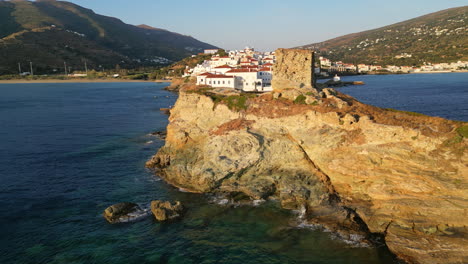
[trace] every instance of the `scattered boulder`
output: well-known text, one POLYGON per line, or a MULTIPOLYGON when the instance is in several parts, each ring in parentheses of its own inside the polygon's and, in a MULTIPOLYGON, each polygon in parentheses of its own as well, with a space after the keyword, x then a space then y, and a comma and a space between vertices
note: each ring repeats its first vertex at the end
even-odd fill
POLYGON ((126 202, 115 204, 106 208, 103 214, 104 218, 111 224, 128 222, 133 221, 148 215, 148 211, 140 208, 140 206, 134 203, 126 202))
POLYGON ((156 131, 149 134, 152 136, 154 136, 161 140, 165 140, 167 135, 167 132, 163 131, 156 131))
POLYGON ((172 220, 178 218, 182 215, 183 211, 183 207, 180 201, 176 201, 173 205, 172 203, 168 201, 164 201, 156 200, 151 202, 151 210, 153 214, 158 221, 163 221, 172 220))
POLYGON ((151 159, 146 162, 146 167, 149 168, 163 168, 170 165, 171 158, 170 155, 163 154, 160 154, 153 156, 151 159))
POLYGON ((170 115, 170 112, 171 108, 160 108, 160 111, 167 115, 170 115))

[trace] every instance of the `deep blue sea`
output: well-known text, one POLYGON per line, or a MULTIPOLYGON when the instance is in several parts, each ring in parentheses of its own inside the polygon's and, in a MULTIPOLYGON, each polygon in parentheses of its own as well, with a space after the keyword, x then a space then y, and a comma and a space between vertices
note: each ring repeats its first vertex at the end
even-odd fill
MULTIPOLYGON (((144 166, 145 161, 151 157, 164 142, 150 135, 154 131, 163 131, 168 123, 167 118, 158 108, 174 105, 177 95, 163 90, 164 84, 146 83, 70 83, 64 84, 0 84, 0 263, 126 263, 299 263, 395 263, 387 248, 357 247, 337 238, 332 233, 296 226, 297 214, 281 209, 273 201, 256 206, 242 206, 234 208, 216 203, 207 195, 184 193, 166 184, 144 166), (114 225, 108 224, 101 215, 105 208, 115 203, 126 201, 148 204, 153 199, 181 200, 189 210, 180 221, 169 223, 158 223, 150 217, 138 222, 114 225)), ((391 104, 383 106, 423 112, 466 120, 467 84, 466 74, 454 75, 447 74, 436 78, 427 75, 389 76, 356 76, 352 78, 365 81, 367 86, 353 86, 341 90, 377 105, 387 101, 391 104), (411 108, 411 101, 405 101, 399 108, 399 101, 415 94, 418 105, 426 99, 432 102, 421 108, 411 108), (425 89, 425 78, 430 78, 429 84, 438 83, 439 89, 425 89), (434 104, 432 100, 438 94, 446 99, 444 104, 434 104), (455 95, 447 98, 448 92, 455 95), (455 104, 461 101, 466 105, 455 104)))
POLYGON ((468 121, 468 73, 427 73, 423 74, 381 75, 347 76, 342 78, 343 81, 364 81, 366 85, 360 86, 349 86, 342 88, 337 88, 337 90, 350 95, 362 102, 373 105, 386 108, 393 108, 408 111, 417 112, 432 116, 437 116, 453 120, 468 121))

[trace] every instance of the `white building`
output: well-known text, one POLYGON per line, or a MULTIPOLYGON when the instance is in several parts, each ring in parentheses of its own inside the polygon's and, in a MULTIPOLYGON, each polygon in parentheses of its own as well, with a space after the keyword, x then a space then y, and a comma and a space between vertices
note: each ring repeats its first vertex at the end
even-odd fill
POLYGON ((204 54, 215 54, 220 50, 218 49, 205 49, 204 52, 204 54))
POLYGON ((214 56, 211 61, 211 65, 212 67, 216 67, 224 65, 237 66, 239 61, 234 57, 226 56, 218 57, 214 56))
POLYGON ((319 58, 321 67, 331 67, 332 65, 331 61, 328 59, 320 56, 319 58))
POLYGON ((425 65, 420 67, 421 71, 433 71, 434 69, 434 67, 430 65, 425 65))
POLYGON ((388 65, 386 66, 386 70, 387 70, 391 72, 398 72, 400 69, 400 67, 393 65, 388 65))
POLYGON ((212 74, 210 73, 207 72, 197 75, 197 80, 196 84, 199 85, 206 85, 206 77, 212 74))
POLYGON ((261 91, 271 91, 273 90, 271 84, 273 76, 271 68, 267 67, 262 67, 264 68, 260 68, 258 72, 259 78, 263 79, 262 80, 262 87, 261 91))
POLYGON ((220 66, 213 68, 211 72, 217 74, 224 74, 229 71, 233 69, 233 67, 229 66, 225 64, 225 65, 220 66))
POLYGON ((259 74, 257 70, 249 69, 251 68, 248 68, 244 69, 233 69, 225 73, 227 75, 236 77, 236 81, 235 88, 238 89, 245 91, 262 91, 262 83, 263 79, 259 78, 259 74))
POLYGON ((357 65, 358 69, 358 72, 366 72, 370 71, 370 69, 369 65, 363 64, 359 64, 357 65))
POLYGON ((223 87, 235 89, 235 79, 237 79, 233 76, 219 75, 208 75, 206 78, 206 85, 217 88, 218 87, 223 87))
MULTIPOLYGON (((197 85, 205 85, 213 87, 224 87, 236 89, 248 92, 272 91, 271 83, 273 78, 272 69, 275 58, 274 52, 265 53, 256 51, 252 48, 248 48, 238 51, 228 51, 228 56, 220 56, 218 55, 212 56, 211 60, 205 61, 189 71, 187 73, 197 77, 197 85)), ((208 54, 214 54, 214 52, 208 54)))
POLYGON ((211 62, 206 60, 201 64, 199 64, 193 68, 192 75, 193 76, 197 76, 203 73, 207 72, 211 72, 211 62))

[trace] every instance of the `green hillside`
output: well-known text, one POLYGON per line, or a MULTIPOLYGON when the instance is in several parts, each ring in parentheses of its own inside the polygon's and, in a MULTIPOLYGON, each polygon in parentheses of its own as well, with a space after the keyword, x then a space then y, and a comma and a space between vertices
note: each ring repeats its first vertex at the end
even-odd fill
POLYGON ((62 1, 44 0, 32 2, 23 0, 14 1, 0 1, 0 74, 18 73, 18 63, 28 65, 31 60, 37 73, 52 73, 56 71, 63 71, 65 61, 73 69, 82 69, 85 60, 90 68, 98 69, 108 69, 117 67, 126 68, 166 65, 215 46, 199 41, 191 37, 168 31, 147 26, 135 26, 123 23, 120 19, 99 15, 90 10, 68 2, 62 1))
POLYGON ((334 61, 340 60, 349 63, 361 63, 386 65, 390 64, 399 65, 420 65, 426 62, 436 63, 441 62, 452 62, 460 60, 468 60, 468 28, 467 24, 468 12, 468 6, 448 9, 377 29, 347 35, 314 44, 305 45, 301 47, 315 50, 322 55, 334 61), (396 58, 399 54, 403 58, 396 58))

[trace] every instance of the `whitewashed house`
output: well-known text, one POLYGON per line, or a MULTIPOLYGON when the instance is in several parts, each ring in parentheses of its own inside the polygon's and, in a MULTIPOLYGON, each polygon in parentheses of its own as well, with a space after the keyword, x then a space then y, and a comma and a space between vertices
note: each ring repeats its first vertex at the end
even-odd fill
POLYGON ((332 65, 331 61, 328 59, 321 56, 319 57, 320 63, 320 65, 323 67, 331 67, 332 65))
POLYGON ((199 64, 194 67, 192 72, 192 76, 197 76, 203 73, 207 72, 211 72, 212 66, 210 61, 205 60, 202 64, 199 64))
POLYGON ((226 65, 221 65, 223 66, 219 66, 212 69, 212 72, 216 74, 224 74, 229 71, 233 69, 233 67, 226 65))
POLYGON ((264 67, 259 69, 258 74, 259 78, 262 79, 262 85, 260 91, 271 91, 273 90, 271 84, 273 76, 271 68, 268 67, 264 67))
POLYGON ((359 64, 357 65, 358 69, 358 72, 368 72, 370 70, 369 65, 363 64, 359 64))
POLYGON ((206 77, 212 74, 207 72, 206 72, 201 74, 200 74, 196 76, 197 79, 196 84, 199 85, 206 85, 206 77))
POLYGON ((218 49, 205 49, 204 52, 204 54, 215 54, 220 50, 218 49))
POLYGON ((223 87, 235 89, 235 79, 237 79, 233 76, 221 75, 215 74, 217 75, 212 74, 214 75, 210 75, 206 76, 206 85, 208 85, 215 88, 219 87, 223 87))
POLYGON ((245 91, 262 91, 262 80, 259 76, 258 71, 250 68, 242 69, 233 69, 225 73, 229 76, 234 76, 236 77, 236 81, 235 88, 238 89, 245 91))
POLYGON ((211 65, 212 67, 216 67, 224 65, 236 66, 238 64, 238 60, 234 57, 227 56, 217 57, 216 56, 211 59, 211 65))

